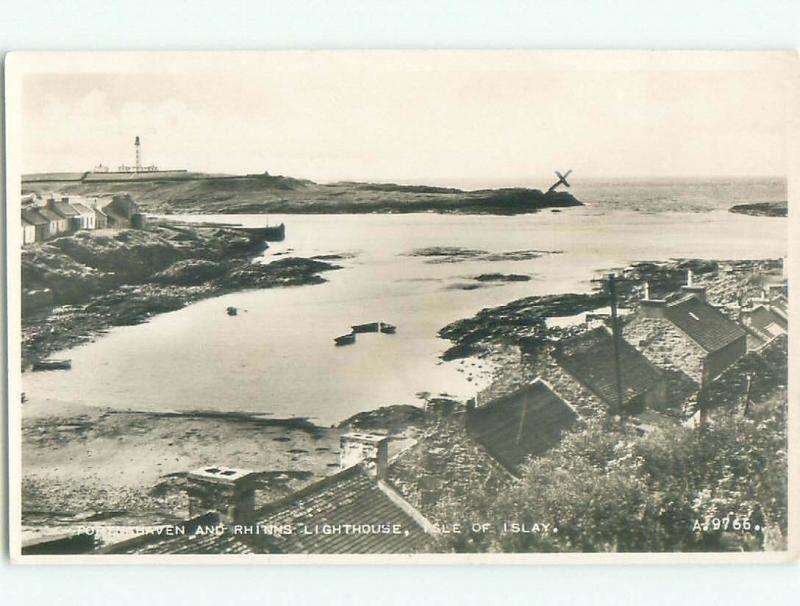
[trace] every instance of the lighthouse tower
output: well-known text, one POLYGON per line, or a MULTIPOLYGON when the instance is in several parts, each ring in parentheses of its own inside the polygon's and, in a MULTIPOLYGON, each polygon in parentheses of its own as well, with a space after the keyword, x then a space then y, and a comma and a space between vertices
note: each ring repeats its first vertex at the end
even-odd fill
POLYGON ((141 159, 140 140, 139 136, 135 136, 135 166, 134 170, 137 174, 142 171, 141 159))

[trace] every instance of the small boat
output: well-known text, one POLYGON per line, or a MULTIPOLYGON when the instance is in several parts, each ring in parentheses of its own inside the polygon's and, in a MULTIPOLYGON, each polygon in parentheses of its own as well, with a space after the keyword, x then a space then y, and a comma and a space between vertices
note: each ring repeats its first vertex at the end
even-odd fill
POLYGON ((267 223, 264 227, 239 227, 238 229, 246 232, 253 237, 264 239, 266 241, 285 241, 286 230, 285 226, 282 222, 278 225, 269 225, 268 220, 267 223))
POLYGON ((339 346, 343 345, 347 345, 355 343, 356 337, 356 333, 352 333, 337 337, 334 340, 336 345, 339 346))
POLYGON ((380 326, 380 322, 373 322, 369 323, 351 326, 351 328, 353 333, 362 333, 379 332, 380 326))
POLYGON ((395 334, 396 330, 396 326, 393 325, 388 323, 382 322, 381 321, 380 328, 380 332, 384 334, 395 334))
POLYGON ((71 359, 50 359, 48 360, 40 360, 33 363, 33 371, 59 370, 66 370, 71 369, 71 359))
POLYGON ((238 310, 236 307, 230 306, 226 308, 226 313, 230 316, 235 316, 238 314, 238 310))

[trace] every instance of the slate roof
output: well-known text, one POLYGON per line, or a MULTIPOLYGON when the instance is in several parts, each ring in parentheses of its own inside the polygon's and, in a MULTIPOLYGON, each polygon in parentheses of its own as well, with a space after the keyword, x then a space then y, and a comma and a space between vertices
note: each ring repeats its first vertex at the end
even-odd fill
POLYGON ((103 553, 126 554, 223 554, 268 553, 300 554, 315 553, 373 554, 382 553, 411 553, 424 550, 430 545, 430 538, 416 521, 380 489, 375 479, 369 476, 361 465, 355 465, 317 482, 259 510, 256 514, 253 526, 291 526, 292 534, 254 535, 235 534, 229 529, 221 534, 197 534, 192 530, 199 524, 216 525, 216 516, 210 513, 202 517, 215 519, 186 521, 187 534, 173 536, 161 536, 153 534, 133 539, 104 549, 103 553), (314 532, 324 524, 333 525, 376 525, 399 524, 402 528, 400 534, 339 532, 328 534, 314 532))
MULTIPOLYGON (((608 405, 616 405, 617 396, 614 349, 612 334, 604 327, 600 327, 581 334, 571 339, 560 342, 553 350, 553 356, 560 365, 576 379, 608 405)), ((624 403, 656 386, 663 378, 662 373, 649 362, 642 353, 621 338, 620 359, 624 403)))
POLYGON ((21 211, 21 215, 24 220, 33 225, 42 225, 49 224, 49 220, 37 211, 33 209, 24 209, 21 211))
POLYGON ((577 419, 576 413, 542 381, 538 379, 533 383, 477 409, 471 413, 468 425, 469 434, 514 475, 519 475, 527 457, 542 454, 559 443, 563 432, 569 429, 577 419))
POLYGON ((49 222, 60 222, 64 221, 65 217, 55 212, 49 208, 41 207, 37 209, 38 213, 42 216, 49 222))
POLYGON ((80 213, 69 203, 61 201, 50 201, 48 203, 52 209, 64 217, 72 217, 79 216, 80 213))
POLYGON ((664 316, 707 352, 714 352, 746 336, 744 329, 728 318, 721 311, 693 296, 690 296, 672 304, 667 305, 664 316))
POLYGON ((81 215, 87 215, 91 216, 94 215, 94 211, 88 207, 80 203, 75 202, 70 205, 81 215))
POLYGON ((772 308, 764 305, 759 305, 748 313, 750 321, 749 328, 754 329, 758 332, 759 336, 763 336, 768 340, 777 335, 787 333, 782 324, 786 322, 785 316, 775 312, 772 308))
POLYGON ((283 553, 338 553, 361 554, 386 553, 412 553, 426 550, 430 542, 430 537, 421 526, 382 491, 361 465, 355 465, 312 485, 260 510, 256 515, 259 524, 280 526, 290 525, 296 530, 291 534, 275 535, 267 539, 275 551, 283 553), (336 525, 377 525, 398 524, 403 528, 400 534, 356 533, 323 534, 314 532, 320 524, 336 525), (308 529, 311 534, 304 534, 302 528, 308 529))

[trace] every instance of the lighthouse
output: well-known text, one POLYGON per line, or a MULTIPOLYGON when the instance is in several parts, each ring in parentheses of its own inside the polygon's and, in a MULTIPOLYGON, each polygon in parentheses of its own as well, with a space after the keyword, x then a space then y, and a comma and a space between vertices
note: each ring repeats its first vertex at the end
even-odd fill
POLYGON ((142 172, 141 157, 141 150, 140 137, 137 135, 135 138, 135 166, 134 171, 137 173, 142 172))
MULTIPOLYGON (((140 136, 136 135, 134 141, 135 163, 131 166, 124 164, 119 165, 117 173, 131 173, 135 174, 144 173, 151 173, 158 172, 158 167, 154 165, 143 166, 141 155, 141 143, 140 136)), ((97 169, 102 168, 97 166, 94 172, 101 172, 97 169)))

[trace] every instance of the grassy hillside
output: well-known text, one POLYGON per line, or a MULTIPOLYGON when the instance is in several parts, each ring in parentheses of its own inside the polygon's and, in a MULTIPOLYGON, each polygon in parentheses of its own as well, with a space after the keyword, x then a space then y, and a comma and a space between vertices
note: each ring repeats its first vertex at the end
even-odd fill
POLYGON ((214 176, 189 173, 185 177, 129 181, 37 181, 32 176, 23 180, 23 192, 44 194, 54 191, 70 194, 96 196, 129 193, 149 212, 174 213, 216 213, 231 214, 254 213, 388 213, 428 212, 486 214, 514 214, 532 212, 545 208, 577 206, 582 204, 567 192, 544 193, 534 189, 519 188, 467 191, 451 188, 348 182, 321 184, 289 177, 268 175, 214 176))

